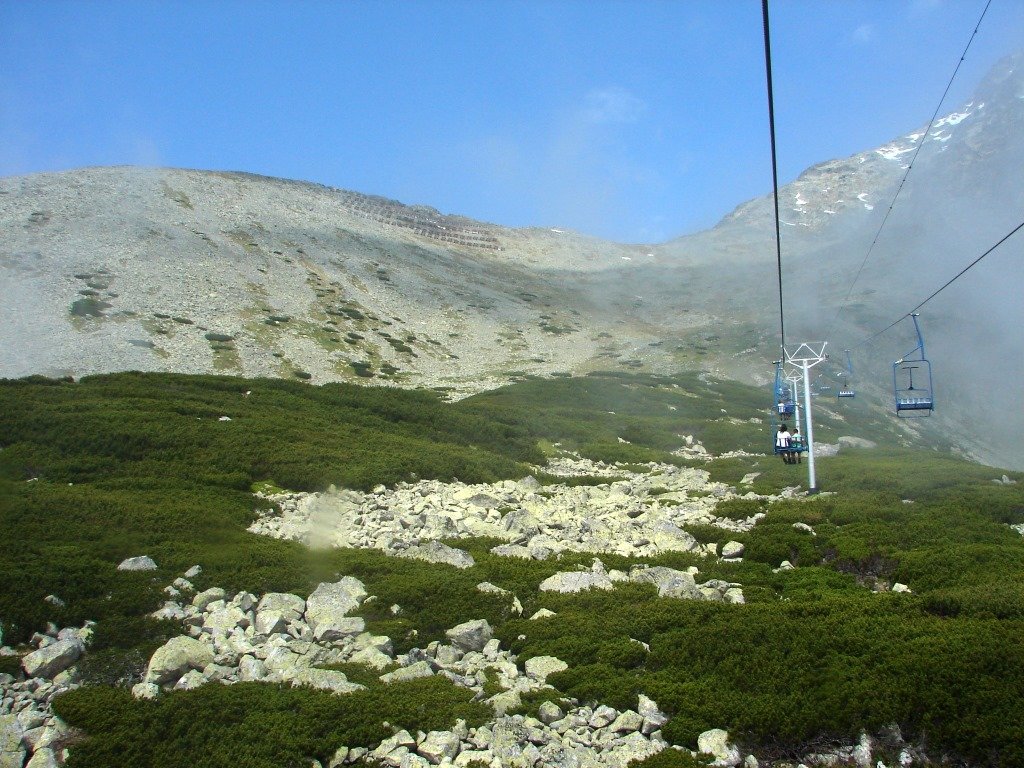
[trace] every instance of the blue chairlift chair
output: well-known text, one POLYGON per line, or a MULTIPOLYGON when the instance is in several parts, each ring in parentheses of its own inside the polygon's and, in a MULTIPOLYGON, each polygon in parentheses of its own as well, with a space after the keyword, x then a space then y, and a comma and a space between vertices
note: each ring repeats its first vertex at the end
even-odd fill
POLYGON ((930 416, 934 409, 933 382, 930 362, 926 359, 924 343, 917 319, 917 313, 911 315, 918 338, 918 345, 900 359, 893 363, 893 374, 896 415, 903 418, 930 416))
POLYGON ((848 375, 844 375, 843 384, 837 394, 838 398, 854 398, 856 394, 855 390, 849 385, 849 378, 853 377, 852 364, 850 357, 850 350, 845 350, 847 362, 846 370, 848 375))

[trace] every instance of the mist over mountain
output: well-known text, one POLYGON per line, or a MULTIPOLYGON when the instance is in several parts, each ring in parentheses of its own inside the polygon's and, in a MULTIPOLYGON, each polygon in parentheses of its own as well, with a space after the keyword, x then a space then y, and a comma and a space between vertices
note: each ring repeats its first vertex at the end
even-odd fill
MULTIPOLYGON (((743 203, 712 229, 658 245, 616 244, 565 230, 504 228, 360 193, 240 173, 121 166, 0 179, 0 287, 0 376, 73 375, 133 369, 295 377, 317 382, 341 380, 443 388, 456 396, 488 389, 523 375, 577 374, 597 369, 668 371, 697 368, 766 384, 779 346, 777 281, 771 195, 743 203)), ((907 312, 1020 223, 1024 197, 1019 177, 1024 151, 1024 54, 1000 61, 969 101, 938 120, 925 135, 924 125, 878 148, 816 165, 779 190, 787 342, 828 339, 833 356, 852 347, 858 399, 878 408, 891 408, 891 362, 915 345, 909 321, 865 344, 863 340, 907 312), (865 260, 905 170, 920 147, 914 166, 869 256, 865 260)), ((951 435, 968 454, 991 463, 1024 468, 1022 409, 1024 236, 1018 234, 921 310, 921 320, 936 379, 936 417, 903 425, 907 433, 927 427, 951 435)), ((822 365, 820 385, 836 384, 839 368, 822 365)))

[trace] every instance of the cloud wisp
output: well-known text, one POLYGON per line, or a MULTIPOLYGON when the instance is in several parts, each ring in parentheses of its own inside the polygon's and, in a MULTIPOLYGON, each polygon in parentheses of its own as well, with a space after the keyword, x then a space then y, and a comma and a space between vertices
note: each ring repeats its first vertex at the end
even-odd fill
POLYGON ((636 123, 648 109, 646 103, 625 89, 618 86, 592 89, 585 97, 582 110, 582 115, 585 121, 595 124, 622 123, 636 123))

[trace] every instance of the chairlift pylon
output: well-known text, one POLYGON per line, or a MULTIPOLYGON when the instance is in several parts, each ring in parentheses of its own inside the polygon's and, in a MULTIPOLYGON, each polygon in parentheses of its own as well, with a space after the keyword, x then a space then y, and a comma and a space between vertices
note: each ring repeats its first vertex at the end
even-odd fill
POLYGON ((919 313, 911 313, 911 317, 913 321, 918 341, 917 346, 898 360, 893 363, 893 374, 896 415, 903 418, 930 416, 934 409, 933 382, 930 362, 926 358, 923 338, 917 319, 919 313))

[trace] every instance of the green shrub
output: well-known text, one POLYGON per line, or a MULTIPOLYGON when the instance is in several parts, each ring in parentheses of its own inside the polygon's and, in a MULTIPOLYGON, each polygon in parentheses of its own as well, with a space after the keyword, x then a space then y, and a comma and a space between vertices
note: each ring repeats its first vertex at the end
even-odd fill
POLYGON ((745 520, 765 510, 765 504, 759 500, 741 499, 728 499, 717 504, 713 513, 718 517, 732 520, 745 520))
POLYGON ((128 691, 97 685, 72 691, 55 699, 54 710, 69 724, 84 730, 90 738, 73 749, 67 764, 71 768, 81 766, 185 768, 225 768, 238 765, 241 759, 248 768, 307 767, 314 758, 326 765, 339 746, 372 746, 391 734, 384 721, 416 732, 450 728, 460 717, 472 726, 482 724, 491 713, 487 705, 471 701, 472 693, 438 676, 344 695, 257 683, 241 683, 231 686, 212 684, 190 691, 171 691, 152 701, 134 700, 128 691))
POLYGON ((8 674, 18 678, 21 674, 21 656, 0 656, 0 674, 8 674))
POLYGON ((642 760, 631 763, 631 768, 704 768, 711 764, 711 759, 706 756, 702 758, 691 755, 689 751, 679 751, 669 748, 642 760))

